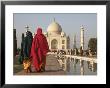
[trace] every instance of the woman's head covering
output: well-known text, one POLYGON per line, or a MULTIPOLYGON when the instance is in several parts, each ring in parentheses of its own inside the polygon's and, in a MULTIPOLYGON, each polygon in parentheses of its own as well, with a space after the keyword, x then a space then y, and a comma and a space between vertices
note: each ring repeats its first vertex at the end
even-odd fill
POLYGON ((42 34, 42 28, 38 27, 40 28, 37 28, 37 33, 38 35, 42 34))

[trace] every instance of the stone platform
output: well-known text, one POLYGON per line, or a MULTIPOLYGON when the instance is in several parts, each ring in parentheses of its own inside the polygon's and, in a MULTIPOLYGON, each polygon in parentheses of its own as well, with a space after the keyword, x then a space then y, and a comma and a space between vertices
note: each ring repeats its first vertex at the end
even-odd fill
POLYGON ((58 62, 56 57, 55 56, 55 55, 50 54, 52 55, 48 54, 46 60, 46 65, 45 70, 47 71, 38 73, 37 72, 29 73, 25 73, 23 69, 23 66, 21 65, 14 65, 14 71, 15 71, 17 72, 14 72, 14 75, 50 75, 48 76, 53 75, 66 75, 66 72, 62 70, 61 71, 60 64, 58 62), (18 69, 20 71, 16 71, 18 69))

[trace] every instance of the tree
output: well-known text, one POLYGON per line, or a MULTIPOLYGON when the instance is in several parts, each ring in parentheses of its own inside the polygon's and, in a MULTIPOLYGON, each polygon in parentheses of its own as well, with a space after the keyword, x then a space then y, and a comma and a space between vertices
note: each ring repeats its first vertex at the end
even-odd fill
POLYGON ((94 53, 97 52, 97 38, 90 38, 89 42, 88 43, 88 47, 91 51, 92 52, 94 53))

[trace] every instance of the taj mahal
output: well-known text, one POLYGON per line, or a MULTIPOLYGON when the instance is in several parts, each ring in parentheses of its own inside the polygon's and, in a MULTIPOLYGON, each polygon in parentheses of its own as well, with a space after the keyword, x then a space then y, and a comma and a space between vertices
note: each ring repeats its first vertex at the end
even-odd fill
POLYGON ((51 50, 54 49, 69 49, 70 47, 70 40, 69 36, 67 36, 65 32, 62 31, 62 29, 61 25, 56 22, 54 18, 54 22, 53 20, 52 23, 51 22, 47 29, 47 32, 44 32, 45 37, 46 36, 48 43, 49 47, 51 50))
MULTIPOLYGON (((63 50, 61 49, 65 50, 70 49, 70 39, 69 35, 66 35, 66 34, 63 30, 60 24, 54 19, 49 25, 47 28, 47 32, 44 32, 44 34, 47 39, 50 51, 51 50, 63 50)), ((82 25, 80 28, 80 33, 81 31, 80 36, 80 45, 82 48, 83 51, 84 49, 84 28, 82 25)), ((73 48, 76 48, 76 35, 74 35, 73 42, 73 48)))

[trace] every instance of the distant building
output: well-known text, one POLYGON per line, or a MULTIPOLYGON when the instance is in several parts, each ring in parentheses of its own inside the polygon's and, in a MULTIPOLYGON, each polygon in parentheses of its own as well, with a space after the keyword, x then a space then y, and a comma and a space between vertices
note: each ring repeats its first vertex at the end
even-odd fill
POLYGON ((44 32, 44 34, 46 37, 48 42, 49 48, 49 49, 53 50, 52 49, 54 50, 61 49, 69 49, 70 47, 70 37, 65 35, 67 34, 66 33, 62 31, 62 29, 60 25, 55 21, 55 18, 54 21, 48 26, 47 31, 48 32, 44 32))

